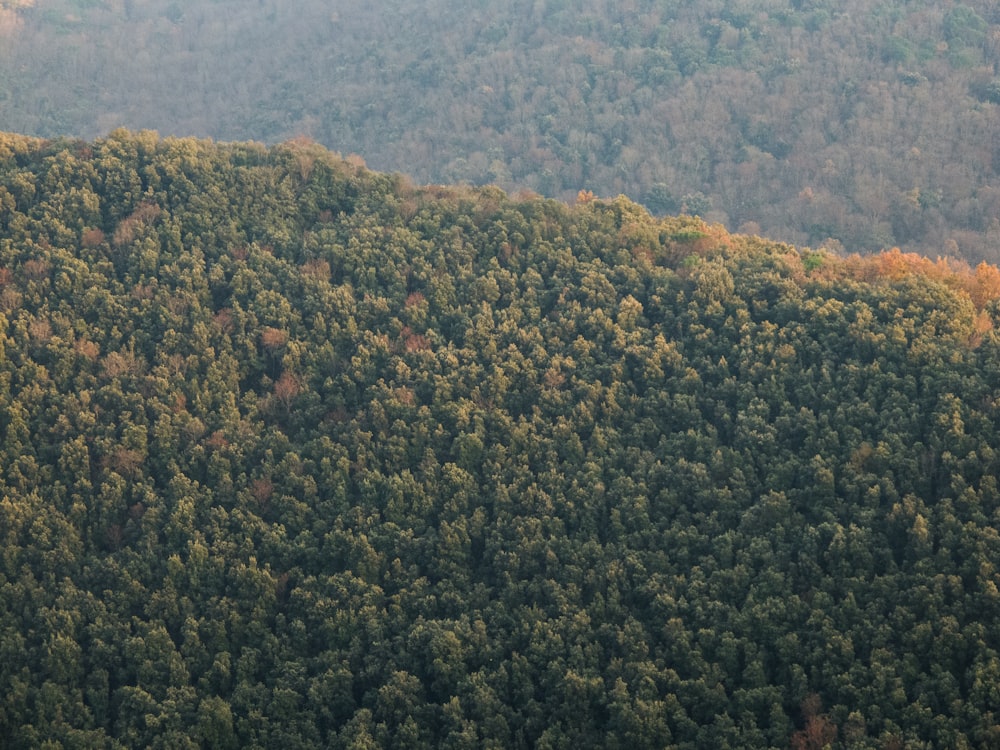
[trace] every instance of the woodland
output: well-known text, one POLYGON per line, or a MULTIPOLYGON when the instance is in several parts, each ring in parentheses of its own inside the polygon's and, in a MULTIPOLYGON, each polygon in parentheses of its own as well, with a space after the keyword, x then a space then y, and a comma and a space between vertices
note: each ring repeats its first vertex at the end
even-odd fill
POLYGON ((732 233, 692 216, 656 218, 638 203, 581 193, 573 205, 488 187, 416 187, 402 176, 375 172, 302 139, 268 147, 116 131, 92 142, 0 135, 0 746, 7 748, 974 748, 1000 745, 1000 429, 1000 270, 900 252, 844 256, 732 233))
POLYGON ((304 135, 342 153, 358 153, 375 169, 404 172, 420 183, 496 184, 508 192, 525 189, 570 202, 582 188, 604 197, 626 194, 657 215, 688 213, 739 231, 805 246, 872 252, 896 246, 926 255, 1000 262, 1000 5, 994 0, 702 0, 698 2, 575 0, 386 0, 376 3, 317 0, 0 0, 0 129, 47 137, 100 138, 116 127, 150 128, 169 135, 274 143, 304 135))

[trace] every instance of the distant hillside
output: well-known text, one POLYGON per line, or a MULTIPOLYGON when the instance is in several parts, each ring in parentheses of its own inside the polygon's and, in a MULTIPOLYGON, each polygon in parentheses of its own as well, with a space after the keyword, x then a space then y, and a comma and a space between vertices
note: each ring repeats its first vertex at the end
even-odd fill
POLYGON ((403 177, 367 171, 302 140, 270 148, 117 132, 93 142, 0 138, 0 747, 805 748, 991 747, 999 743, 996 690, 1000 680, 1000 431, 1000 271, 901 254, 840 257, 733 234, 690 217, 656 219, 631 201, 512 199, 496 188, 415 188, 403 177))
POLYGON ((273 142, 304 135, 344 153, 358 152, 375 168, 406 172, 421 182, 495 184, 568 200, 583 188, 605 197, 625 193, 660 215, 685 211, 737 229, 804 245, 874 251, 893 246, 928 254, 1000 261, 1000 132, 1000 10, 989 0, 915 2, 760 0, 678 3, 643 0, 612 4, 590 0, 549 0, 500 3, 396 0, 378 3, 246 0, 41 0, 0 5, 0 128, 46 136, 99 137, 120 125, 172 134, 273 142))

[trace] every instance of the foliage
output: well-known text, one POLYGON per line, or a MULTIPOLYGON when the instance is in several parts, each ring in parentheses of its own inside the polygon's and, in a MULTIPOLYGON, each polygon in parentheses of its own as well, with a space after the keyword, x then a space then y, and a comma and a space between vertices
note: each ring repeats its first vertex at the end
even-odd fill
POLYGON ((1000 347, 994 331, 1000 276, 996 268, 927 260, 900 252, 843 258, 729 233, 690 216, 656 219, 625 198, 562 204, 538 198, 512 199, 496 188, 414 188, 405 178, 366 171, 302 140, 269 148, 116 131, 92 143, 0 137, 0 747, 113 747, 866 747, 995 746, 1000 638, 998 444, 1000 347))

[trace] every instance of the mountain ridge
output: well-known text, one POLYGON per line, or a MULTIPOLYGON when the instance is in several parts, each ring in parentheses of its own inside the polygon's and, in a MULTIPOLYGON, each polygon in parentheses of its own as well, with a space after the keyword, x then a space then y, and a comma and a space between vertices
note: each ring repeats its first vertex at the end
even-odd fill
POLYGON ((0 683, 0 744, 14 749, 59 744, 106 747, 625 747, 985 746, 997 741, 993 696, 1000 666, 998 438, 1000 362, 998 269, 893 252, 847 258, 736 234, 689 216, 657 219, 625 197, 565 204, 488 187, 414 186, 405 176, 375 173, 303 140, 275 146, 169 138, 120 130, 90 143, 0 136, 0 683))

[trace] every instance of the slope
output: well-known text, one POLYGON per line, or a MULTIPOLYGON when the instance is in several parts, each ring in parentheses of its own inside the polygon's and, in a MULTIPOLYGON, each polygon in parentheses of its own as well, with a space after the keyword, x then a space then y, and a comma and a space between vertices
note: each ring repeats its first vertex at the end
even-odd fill
POLYGON ((731 234, 692 218, 654 219, 632 202, 513 200, 495 188, 415 188, 403 177, 368 172, 308 143, 223 145, 118 131, 93 143, 0 138, 0 745, 130 747, 814 747, 833 740, 850 747, 981 746, 995 743, 1000 609, 997 465, 1000 350, 994 328, 1000 274, 901 255, 840 258, 731 234))

